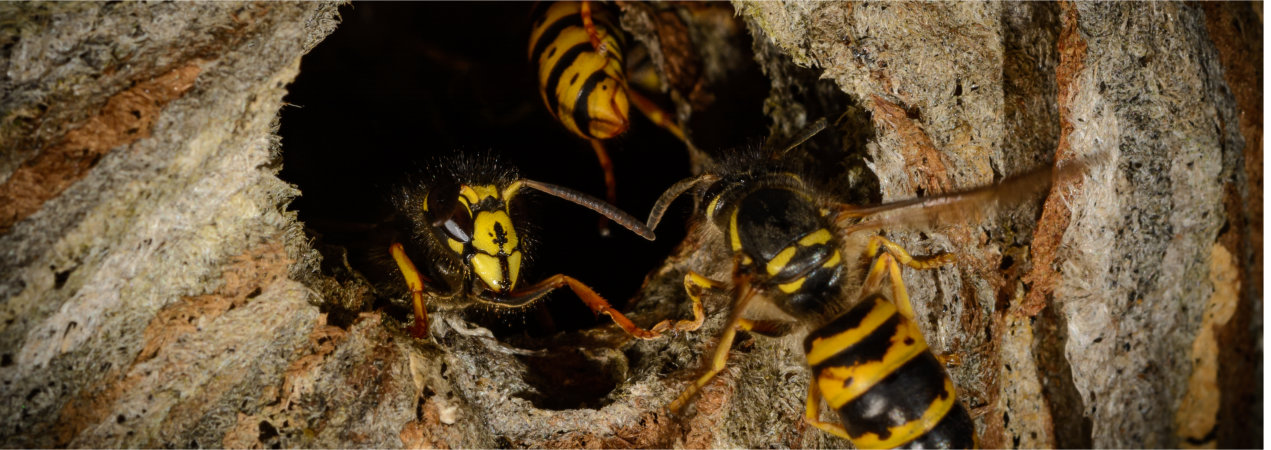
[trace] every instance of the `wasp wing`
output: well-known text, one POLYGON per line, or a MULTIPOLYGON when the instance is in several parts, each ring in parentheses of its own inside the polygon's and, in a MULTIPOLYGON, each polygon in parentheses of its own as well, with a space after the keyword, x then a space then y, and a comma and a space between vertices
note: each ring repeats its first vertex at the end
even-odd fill
POLYGON ((935 196, 910 199, 870 206, 839 205, 837 219, 845 228, 845 234, 898 226, 920 228, 952 223, 974 223, 993 213, 1000 207, 1016 205, 1035 197, 1053 185, 1064 185, 1085 172, 1087 164, 1084 160, 1062 164, 1057 170, 1052 164, 1007 178, 1000 183, 935 196), (861 219, 855 223, 850 223, 854 219, 861 219))

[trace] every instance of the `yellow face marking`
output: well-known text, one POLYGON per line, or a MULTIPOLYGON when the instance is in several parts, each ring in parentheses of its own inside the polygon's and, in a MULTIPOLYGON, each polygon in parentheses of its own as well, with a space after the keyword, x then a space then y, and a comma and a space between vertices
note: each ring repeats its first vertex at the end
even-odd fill
POLYGON ((503 292, 504 275, 498 257, 476 252, 471 259, 471 264, 474 271, 489 288, 497 292, 503 292))
POLYGON ((897 312, 896 306, 886 301, 876 300, 873 307, 861 321, 858 326, 831 336, 814 339, 807 355, 809 366, 815 366, 844 349, 860 341, 897 312))
POLYGON ((467 200, 469 204, 476 204, 486 198, 499 198, 499 192, 496 187, 492 185, 474 186, 469 186, 465 185, 461 187, 460 194, 463 198, 467 200))
POLYGON ((824 268, 830 268, 838 264, 841 260, 839 251, 836 249, 833 254, 831 258, 825 262, 822 266, 824 268))
POLYGON ((928 347, 916 324, 908 320, 901 320, 896 333, 891 339, 890 344, 881 360, 848 367, 831 367, 821 371, 818 375, 818 385, 824 394, 828 404, 833 408, 838 409, 848 402, 856 398, 874 386, 882 379, 892 374, 898 368, 913 358, 926 352, 928 347), (844 385, 845 381, 851 379, 850 384, 844 385))
POLYGON ((796 248, 792 246, 784 249, 780 252, 771 260, 767 264, 766 269, 769 275, 775 275, 781 271, 786 266, 796 253, 796 248))
POLYGON ((519 244, 519 240, 512 225, 510 218, 505 211, 497 210, 495 211, 484 211, 478 212, 474 220, 472 244, 478 251, 489 255, 510 254, 519 244))
POLYGON ((519 267, 522 260, 522 253, 519 251, 514 251, 508 258, 508 264, 510 275, 509 291, 510 290, 515 288, 519 278, 519 267))
POLYGON ((784 292, 788 294, 796 292, 803 285, 806 280, 806 277, 802 277, 794 281, 778 285, 779 289, 784 292))
POLYGON ((831 233, 826 229, 822 228, 809 234, 798 241, 799 246, 809 246, 817 244, 822 244, 828 242, 831 238, 831 233))
POLYGON ((954 388, 950 379, 944 378, 944 390, 945 394, 943 399, 938 397, 919 418, 901 425, 887 428, 891 435, 886 439, 880 439, 878 435, 873 433, 867 433, 851 441, 859 448, 867 449, 876 448, 895 448, 914 439, 932 429, 937 425, 952 408, 956 401, 954 388))
POLYGON ((731 248, 734 252, 740 251, 742 248, 738 231, 737 220, 737 214, 738 210, 735 208, 730 218, 729 229, 729 237, 731 248))
POLYGON ((447 238, 446 240, 448 245, 451 250, 457 254, 462 255, 464 250, 464 246, 462 242, 453 239, 447 238))

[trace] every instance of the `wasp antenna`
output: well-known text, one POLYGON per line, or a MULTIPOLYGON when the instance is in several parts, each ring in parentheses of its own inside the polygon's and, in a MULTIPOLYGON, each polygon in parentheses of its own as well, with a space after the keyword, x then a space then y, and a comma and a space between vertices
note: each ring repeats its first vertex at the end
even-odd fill
POLYGON ((798 134, 783 148, 772 155, 772 159, 781 159, 791 150, 801 145, 819 133, 827 127, 827 119, 823 117, 800 130, 798 134))
POLYGON ((655 235, 651 227, 639 222, 635 217, 599 199, 590 196, 581 192, 560 186, 526 179, 516 181, 522 185, 570 202, 583 206, 596 212, 646 239, 651 241, 655 239, 655 235))
POLYGON ((663 193, 656 202, 650 212, 647 223, 647 227, 651 230, 655 229, 664 214, 674 200, 700 182, 709 178, 714 178, 709 175, 705 174, 697 176, 686 178, 674 184, 663 193))

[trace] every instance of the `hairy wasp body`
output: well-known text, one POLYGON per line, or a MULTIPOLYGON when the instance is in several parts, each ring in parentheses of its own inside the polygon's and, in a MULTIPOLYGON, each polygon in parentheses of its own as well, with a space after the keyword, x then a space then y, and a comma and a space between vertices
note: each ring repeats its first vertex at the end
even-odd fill
POLYGON ((901 265, 917 269, 933 269, 953 261, 950 253, 924 258, 911 257, 902 247, 871 231, 885 226, 936 223, 970 209, 1023 200, 1049 185, 1051 168, 1040 169, 994 185, 932 197, 864 207, 843 203, 828 197, 780 160, 784 153, 818 132, 823 122, 809 129, 789 148, 771 155, 757 154, 721 164, 718 168, 675 184, 663 194, 649 215, 648 226, 654 229, 673 199, 691 190, 701 208, 694 217, 695 228, 722 238, 732 255, 732 271, 728 280, 712 280, 691 270, 685 277, 685 286, 696 312, 701 310, 701 293, 708 289, 733 293, 732 312, 706 371, 668 407, 678 413, 702 387, 724 368, 737 330, 780 335, 797 324, 810 328, 804 346, 812 373, 805 418, 817 428, 850 440, 859 448, 928 447, 976 447, 974 427, 966 409, 957 401, 953 382, 920 333, 901 274, 901 265), (762 298, 788 315, 795 323, 747 319, 743 313, 755 298, 762 298), (841 419, 832 423, 819 420, 822 398, 841 419), (890 279, 890 298, 884 295, 884 279, 890 279))
MULTIPOLYGON (((398 199, 398 206, 411 223, 410 249, 430 263, 422 272, 407 254, 407 246, 397 241, 390 246, 390 252, 408 287, 412 298, 415 318, 411 331, 414 336, 423 337, 428 329, 425 296, 479 303, 487 306, 517 308, 531 304, 557 288, 568 286, 594 313, 607 315, 628 333, 644 339, 656 337, 659 332, 640 329, 586 285, 571 277, 559 274, 527 286, 519 279, 526 253, 525 238, 517 232, 510 204, 529 190, 545 193, 591 209, 649 240, 654 238, 653 232, 631 216, 602 201, 569 189, 518 177, 515 171, 489 156, 479 157, 459 155, 446 162, 433 164, 423 179, 405 187, 398 199)), ((658 331, 673 325, 659 324, 658 331)))

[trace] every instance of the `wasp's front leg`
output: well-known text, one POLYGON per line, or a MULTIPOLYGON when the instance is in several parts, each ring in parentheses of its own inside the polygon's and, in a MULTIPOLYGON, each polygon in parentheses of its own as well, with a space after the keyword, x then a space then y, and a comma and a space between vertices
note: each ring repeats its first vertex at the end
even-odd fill
POLYGON ((402 244, 394 242, 390 247, 390 251, 403 276, 412 296, 415 320, 410 329, 411 335, 416 338, 422 338, 427 335, 428 326, 426 309, 423 300, 424 278, 419 272, 416 267, 406 254, 402 244))

